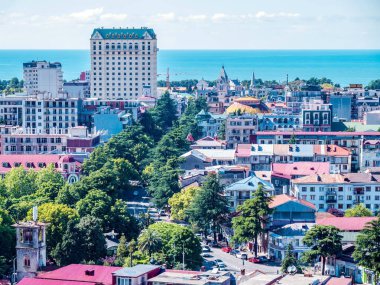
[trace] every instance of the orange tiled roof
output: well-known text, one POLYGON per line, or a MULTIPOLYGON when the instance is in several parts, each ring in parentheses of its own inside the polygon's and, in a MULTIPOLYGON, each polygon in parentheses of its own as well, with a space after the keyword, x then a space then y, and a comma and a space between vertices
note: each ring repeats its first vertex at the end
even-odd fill
POLYGON ((285 203, 292 201, 297 202, 311 208, 316 209, 315 205, 312 203, 302 199, 299 199, 295 197, 289 195, 283 194, 279 195, 277 195, 272 198, 272 200, 269 205, 270 208, 274 208, 279 206, 285 203))

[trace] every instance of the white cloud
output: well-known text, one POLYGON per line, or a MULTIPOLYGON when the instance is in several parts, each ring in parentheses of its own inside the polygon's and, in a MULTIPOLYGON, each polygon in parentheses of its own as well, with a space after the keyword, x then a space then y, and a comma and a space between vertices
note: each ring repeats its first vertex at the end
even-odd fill
POLYGON ((265 19, 282 18, 294 18, 300 16, 300 14, 298 13, 281 12, 275 13, 269 13, 264 11, 260 11, 255 14, 255 18, 260 19, 265 19))
POLYGON ((49 19, 56 22, 71 22, 80 23, 84 24, 89 23, 93 24, 99 21, 122 21, 127 18, 127 14, 121 13, 105 13, 104 8, 100 7, 99 8, 87 9, 82 11, 76 12, 71 13, 58 16, 51 16, 49 19))
POLYGON ((198 14, 200 15, 194 15, 182 16, 178 17, 179 21, 188 22, 199 22, 203 21, 207 19, 207 16, 203 14, 198 14))
POLYGON ((96 8, 92 9, 87 9, 79 12, 75 12, 63 17, 65 17, 80 21, 84 22, 91 21, 102 15, 104 9, 102 8, 96 8))
POLYGON ((160 13, 158 14, 154 17, 156 21, 173 21, 177 18, 176 17, 175 13, 171 12, 169 13, 160 13))
POLYGON ((121 21, 127 19, 127 14, 122 14, 106 13, 108 14, 104 14, 100 16, 100 19, 105 20, 110 20, 121 21))

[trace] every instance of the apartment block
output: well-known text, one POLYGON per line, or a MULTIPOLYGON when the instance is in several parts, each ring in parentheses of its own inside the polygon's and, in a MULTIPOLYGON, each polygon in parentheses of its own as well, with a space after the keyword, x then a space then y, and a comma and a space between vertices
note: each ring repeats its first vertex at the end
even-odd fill
POLYGON ((91 96, 96 98, 107 99, 136 99, 143 94, 148 95, 155 97, 157 96, 157 38, 152 28, 141 27, 143 28, 124 28, 114 29, 99 28, 94 30, 91 36, 90 42, 91 46, 91 96), (151 90, 149 95, 147 89, 151 90))

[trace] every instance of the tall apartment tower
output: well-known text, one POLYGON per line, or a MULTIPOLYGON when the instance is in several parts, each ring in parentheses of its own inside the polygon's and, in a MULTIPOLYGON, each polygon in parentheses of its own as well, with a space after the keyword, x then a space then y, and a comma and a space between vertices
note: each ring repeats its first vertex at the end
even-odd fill
POLYGON ((63 92, 63 75, 61 63, 56 62, 52 63, 45 61, 32 61, 23 64, 23 75, 25 87, 28 95, 46 94, 52 98, 56 98, 59 94, 63 92))
POLYGON ((144 27, 140 28, 115 28, 111 29, 99 28, 94 30, 91 37, 91 97, 114 100, 121 99, 135 99, 144 94, 149 94, 154 97, 157 97, 157 39, 153 29, 144 27), (150 88, 150 92, 146 91, 150 88))

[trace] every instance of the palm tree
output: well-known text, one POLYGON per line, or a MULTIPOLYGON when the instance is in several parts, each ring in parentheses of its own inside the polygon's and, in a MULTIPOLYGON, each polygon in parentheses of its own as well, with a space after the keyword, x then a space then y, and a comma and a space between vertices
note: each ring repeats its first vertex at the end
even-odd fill
POLYGON ((146 253, 148 253, 149 257, 151 258, 152 253, 158 251, 161 247, 162 243, 161 239, 157 233, 157 232, 151 229, 147 228, 142 231, 138 238, 138 248, 141 252, 146 253))

